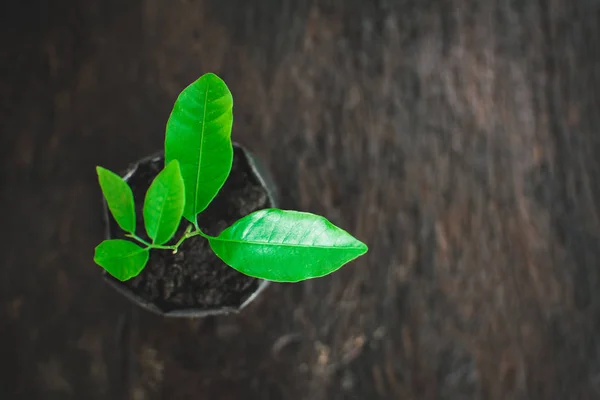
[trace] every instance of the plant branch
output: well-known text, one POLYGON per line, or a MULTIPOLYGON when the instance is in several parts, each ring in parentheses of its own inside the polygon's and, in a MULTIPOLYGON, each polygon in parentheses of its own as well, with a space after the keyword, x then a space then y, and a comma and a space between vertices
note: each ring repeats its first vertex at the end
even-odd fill
POLYGON ((196 222, 196 230, 192 231, 193 225, 189 224, 184 233, 180 239, 173 245, 157 245, 146 241, 141 238, 133 233, 128 233, 124 235, 127 237, 132 238, 136 240, 150 249, 154 249, 173 250, 173 254, 175 254, 180 246, 185 240, 195 236, 201 236, 209 240, 211 237, 200 230, 196 222))
POLYGON ((127 237, 132 238, 143 244, 148 247, 153 247, 154 245, 144 240, 133 233, 128 233, 124 235, 127 237))
POLYGON ((192 229, 192 225, 190 223, 186 229, 184 234, 180 239, 174 246, 175 248, 174 250, 176 251, 178 247, 182 244, 184 240, 190 237, 190 233, 192 229))

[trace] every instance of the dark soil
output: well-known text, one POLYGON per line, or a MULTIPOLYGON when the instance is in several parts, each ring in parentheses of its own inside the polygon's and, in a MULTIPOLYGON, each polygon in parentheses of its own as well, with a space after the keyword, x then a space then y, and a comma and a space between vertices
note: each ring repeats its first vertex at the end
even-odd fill
MULTIPOLYGON (((259 280, 242 274, 223 263, 211 250, 207 240, 198 236, 186 240, 175 254, 167 250, 153 250, 146 268, 136 277, 126 282, 117 282, 127 287, 140 297, 152 303, 165 312, 173 310, 198 309, 203 310, 224 307, 238 307, 258 288, 259 280)), ((266 190, 254 174, 243 151, 235 146, 232 171, 224 186, 210 205, 199 217, 199 225, 204 232, 214 236, 240 218, 254 211, 271 206, 266 190)), ((134 173, 128 180, 133 192, 136 205, 137 225, 137 234, 148 241, 144 226, 142 209, 146 192, 152 181, 164 166, 164 159, 161 153, 159 158, 149 159, 142 162, 134 173)), ((110 231, 112 237, 125 238, 111 215, 110 220, 110 231)), ((190 222, 182 218, 182 223, 170 244, 177 242, 190 222)))

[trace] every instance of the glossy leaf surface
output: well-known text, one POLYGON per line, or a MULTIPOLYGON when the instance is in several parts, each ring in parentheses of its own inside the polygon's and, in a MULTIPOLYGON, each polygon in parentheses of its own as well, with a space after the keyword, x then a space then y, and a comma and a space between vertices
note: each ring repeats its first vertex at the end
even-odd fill
POLYGON ((165 146, 165 158, 167 163, 173 160, 179 161, 185 186, 185 201, 184 217, 195 224, 197 215, 207 207, 223 185, 231 170, 233 155, 231 136, 233 120, 233 101, 231 93, 224 82, 214 74, 208 72, 182 91, 175 103, 174 107, 167 124, 165 146))
POLYGON ((180 223, 185 203, 184 184, 181 174, 178 161, 174 159, 163 169, 153 181, 146 194, 143 211, 144 221, 148 236, 152 239, 155 244, 162 245, 172 238, 180 223))
POLYGON ((149 250, 140 247, 130 241, 117 239, 106 240, 96 247, 95 252, 94 261, 108 272, 112 276, 121 281, 125 281, 138 275, 144 268, 149 258, 149 250))
POLYGON ((136 224, 134 200, 132 191, 128 184, 118 175, 102 167, 96 168, 100 185, 110 211, 118 225, 126 232, 135 232, 136 224))
POLYGON ((345 231, 337 227, 323 217, 308 213, 273 209, 266 209, 251 214, 239 220, 225 230, 217 237, 209 239, 211 248, 226 264, 247 275, 273 281, 284 282, 294 282, 326 275, 336 270, 346 263, 367 252, 367 246, 345 231))

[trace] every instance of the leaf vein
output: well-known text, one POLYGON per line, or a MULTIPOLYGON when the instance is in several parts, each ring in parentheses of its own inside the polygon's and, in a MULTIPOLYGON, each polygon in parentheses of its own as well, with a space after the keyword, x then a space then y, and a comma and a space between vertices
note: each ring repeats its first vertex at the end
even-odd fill
POLYGON ((269 243, 253 241, 235 240, 221 238, 217 237, 213 237, 211 240, 247 245, 275 246, 288 247, 307 248, 311 248, 339 250, 349 250, 351 249, 362 250, 364 246, 333 246, 329 245, 325 246, 321 245, 313 246, 315 245, 296 244, 274 243, 269 243))
POLYGON ((197 210, 197 201, 199 190, 200 185, 198 183, 200 179, 200 175, 202 159, 202 155, 204 142, 204 132, 206 124, 206 113, 208 101, 209 86, 207 82, 204 103, 203 113, 202 126, 200 138, 200 146, 198 156, 198 166, 196 179, 195 184, 194 197, 194 201, 192 205, 192 218, 194 218, 197 210))

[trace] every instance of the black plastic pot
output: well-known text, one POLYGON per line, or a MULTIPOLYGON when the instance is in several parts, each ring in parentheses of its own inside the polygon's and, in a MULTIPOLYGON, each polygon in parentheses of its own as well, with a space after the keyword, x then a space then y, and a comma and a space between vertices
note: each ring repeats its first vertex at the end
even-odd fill
MULTIPOLYGON (((152 250, 149 262, 139 276, 122 283, 103 271, 106 282, 120 293, 138 305, 157 314, 170 317, 201 317, 239 312, 250 303, 268 286, 269 282, 244 275, 229 267, 214 255, 206 240, 198 236, 186 240, 175 255, 170 250, 152 250)), ((244 147, 234 143, 234 160, 231 173, 226 183, 210 205, 199 217, 199 225, 204 232, 215 235, 238 219, 256 210, 277 206, 276 188, 270 175, 244 147)), ((145 193, 151 182, 165 164, 163 152, 141 160, 129 167, 123 177, 132 187, 136 204, 137 224, 137 235, 146 238, 141 217, 145 193)), ((124 234, 117 225, 104 202, 104 211, 107 238, 124 238, 124 234)), ((182 223, 173 241, 180 237, 189 223, 182 218, 182 223)))

